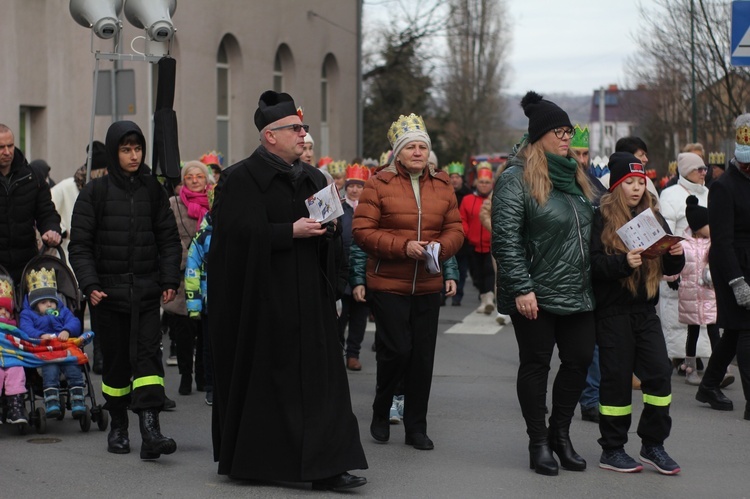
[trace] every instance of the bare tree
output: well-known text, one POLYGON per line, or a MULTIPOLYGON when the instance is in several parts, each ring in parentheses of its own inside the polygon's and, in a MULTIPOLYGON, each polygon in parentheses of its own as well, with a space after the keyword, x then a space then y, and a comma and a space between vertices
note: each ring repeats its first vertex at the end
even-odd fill
POLYGON ((505 0, 449 0, 452 22, 448 31, 448 46, 447 69, 442 87, 446 113, 445 134, 446 141, 451 145, 450 151, 455 159, 461 158, 466 161, 471 154, 483 151, 489 152, 497 146, 505 118, 505 101, 501 96, 501 91, 505 85, 504 71, 508 54, 510 30, 506 23, 505 0))
POLYGON ((733 135, 732 123, 735 117, 746 111, 750 96, 750 70, 730 65, 731 2, 704 0, 651 0, 646 7, 641 6, 641 16, 644 23, 637 36, 641 52, 630 62, 631 72, 637 84, 645 84, 655 94, 655 106, 641 110, 644 121, 651 122, 649 142, 665 144, 664 164, 672 159, 682 144, 691 140, 693 94, 692 89, 692 46, 695 50, 695 90, 697 110, 696 125, 699 139, 709 150, 720 149, 733 135), (694 23, 694 46, 691 40, 691 16, 694 23))

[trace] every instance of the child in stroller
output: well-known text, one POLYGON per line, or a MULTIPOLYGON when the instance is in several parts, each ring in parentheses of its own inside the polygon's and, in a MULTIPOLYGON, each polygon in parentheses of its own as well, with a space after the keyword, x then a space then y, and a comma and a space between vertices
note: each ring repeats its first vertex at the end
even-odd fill
MULTIPOLYGON (((26 391, 26 379, 23 367, 19 366, 6 366, 0 365, 0 394, 4 390, 8 403, 7 422, 14 424, 25 424, 29 421, 25 411, 24 395, 26 391)), ((13 293, 14 285, 9 275, 0 275, 0 322, 16 327, 16 321, 14 317, 14 304, 13 293)))
MULTIPOLYGON (((23 308, 20 315, 20 327, 30 338, 51 339, 56 338, 62 341, 81 335, 82 329, 80 320, 71 312, 58 292, 55 270, 42 267, 37 270, 31 270, 25 275, 28 293, 24 298, 23 308)), ((45 410, 48 417, 57 417, 61 415, 60 398, 60 373, 64 373, 69 389, 72 415, 76 419, 83 417, 87 410, 84 400, 84 377, 80 366, 76 364, 49 363, 41 367, 43 383, 45 410)))

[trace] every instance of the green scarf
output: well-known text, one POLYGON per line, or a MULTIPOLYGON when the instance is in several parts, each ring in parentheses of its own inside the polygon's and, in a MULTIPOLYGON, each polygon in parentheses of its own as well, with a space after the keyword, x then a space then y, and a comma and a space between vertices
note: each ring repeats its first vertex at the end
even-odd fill
POLYGON ((583 191, 576 182, 576 172, 578 167, 578 163, 575 159, 561 156, 545 152, 548 164, 549 177, 553 184, 554 188, 569 194, 585 197, 583 191))

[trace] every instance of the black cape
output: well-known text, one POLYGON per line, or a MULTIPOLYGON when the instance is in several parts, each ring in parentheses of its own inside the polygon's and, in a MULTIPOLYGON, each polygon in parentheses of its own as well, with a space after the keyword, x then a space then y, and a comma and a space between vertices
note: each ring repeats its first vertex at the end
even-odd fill
POLYGON ((337 333, 334 292, 334 274, 331 263, 332 241, 325 236, 303 239, 292 239, 292 224, 301 217, 309 217, 304 200, 326 185, 322 173, 305 164, 301 177, 293 184, 289 176, 268 165, 257 150, 251 157, 237 164, 224 184, 214 226, 207 269, 209 324, 215 371, 212 431, 215 460, 219 463, 218 472, 235 478, 289 481, 310 481, 328 477, 353 469, 366 469, 367 464, 360 441, 357 421, 352 411, 348 383, 337 333))

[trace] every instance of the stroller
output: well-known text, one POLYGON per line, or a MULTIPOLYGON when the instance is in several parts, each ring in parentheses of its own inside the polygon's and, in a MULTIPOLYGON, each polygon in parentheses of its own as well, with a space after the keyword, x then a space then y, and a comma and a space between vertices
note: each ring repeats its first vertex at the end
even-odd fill
MULTIPOLYGON (((19 309, 24 297, 28 294, 27 276, 32 270, 37 271, 43 267, 47 269, 54 269, 57 277, 57 285, 58 293, 69 309, 75 314, 81 308, 81 295, 74 275, 65 262, 65 256, 62 249, 58 245, 57 250, 58 256, 47 254, 44 249, 25 266, 19 286, 18 301, 19 309)), ((90 409, 79 418, 80 427, 83 432, 88 432, 91 426, 92 421, 96 423, 100 431, 106 431, 108 424, 108 413, 102 409, 101 405, 97 404, 95 392, 92 388, 89 363, 80 364, 85 381, 85 397, 90 403, 90 409)), ((46 433, 47 419, 43 404, 37 407, 35 400, 37 396, 42 397, 43 392, 41 377, 36 369, 27 369, 28 398, 30 403, 29 418, 29 425, 35 427, 38 433, 46 433)), ((60 413, 56 419, 63 420, 66 409, 70 410, 70 393, 66 383, 62 381, 59 392, 60 413)))

